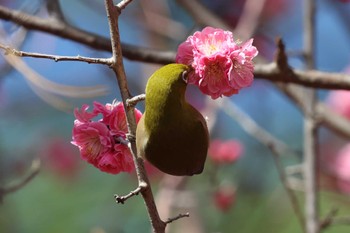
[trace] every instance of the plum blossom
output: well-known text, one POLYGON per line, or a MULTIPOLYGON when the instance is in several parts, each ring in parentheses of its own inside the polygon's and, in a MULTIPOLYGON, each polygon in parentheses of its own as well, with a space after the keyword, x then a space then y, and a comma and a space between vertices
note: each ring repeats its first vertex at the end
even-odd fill
MULTIPOLYGON (((87 112, 89 106, 84 104, 80 110, 75 109, 74 113, 76 118, 72 133, 72 144, 79 148, 82 159, 86 161, 102 171, 113 174, 117 174, 121 172, 131 172, 134 168, 133 159, 128 146, 122 143, 126 138, 127 130, 126 118, 124 111, 124 107, 122 103, 113 103, 104 105, 95 101, 93 104, 93 109, 91 112, 87 112), (93 121, 93 118, 102 115, 101 119, 97 121, 93 121)), ((143 114, 135 108, 135 115, 137 123, 143 114)))
POLYGON ((209 149, 208 154, 212 161, 218 164, 232 163, 236 161, 241 155, 243 152, 243 146, 239 141, 235 140, 229 140, 225 141, 219 140, 215 140, 211 141, 209 149))
POLYGON ((193 71, 189 73, 188 83, 197 85, 204 94, 210 95, 213 100, 223 96, 230 96, 238 93, 240 89, 250 86, 253 81, 253 72, 254 68, 252 60, 258 53, 256 47, 252 45, 253 38, 244 43, 238 43, 234 41, 232 33, 224 30, 210 27, 206 27, 201 32, 197 31, 193 35, 188 37, 186 41, 179 45, 176 58, 176 62, 188 65, 192 67, 193 71))
POLYGON ((345 193, 350 193, 350 143, 349 143, 342 147, 336 155, 335 160, 333 164, 333 172, 335 175, 337 179, 337 185, 340 190, 345 193))
POLYGON ((343 116, 350 120, 350 91, 344 90, 338 90, 330 92, 327 101, 331 108, 338 113, 343 116))
POLYGON ((94 164, 98 160, 99 160, 102 154, 106 153, 112 146, 112 139, 110 135, 109 131, 106 125, 100 122, 79 122, 77 119, 74 123, 73 134, 73 144, 79 147, 82 158, 90 163, 94 164))
POLYGON ((236 198, 236 188, 231 185, 223 185, 219 187, 218 188, 213 195, 214 201, 214 205, 215 203, 216 208, 223 212, 224 212, 228 211, 235 202, 236 198))
POLYGON ((63 178, 66 180, 70 180, 78 174, 79 168, 79 158, 77 155, 76 151, 72 145, 67 144, 65 138, 55 137, 50 139, 46 144, 40 147, 40 156, 44 163, 45 167, 51 172, 61 178, 63 178))

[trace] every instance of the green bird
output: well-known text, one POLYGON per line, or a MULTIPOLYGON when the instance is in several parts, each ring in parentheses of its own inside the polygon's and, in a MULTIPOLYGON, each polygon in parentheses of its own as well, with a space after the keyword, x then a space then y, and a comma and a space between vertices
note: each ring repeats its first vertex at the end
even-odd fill
POLYGON ((149 79, 146 86, 145 112, 138 123, 136 133, 136 144, 139 156, 143 157, 160 170, 171 175, 181 176, 199 174, 203 171, 209 143, 209 135, 206 122, 202 115, 192 106, 185 100, 185 93, 187 85, 187 79, 190 68, 182 64, 169 64, 157 70, 149 79))

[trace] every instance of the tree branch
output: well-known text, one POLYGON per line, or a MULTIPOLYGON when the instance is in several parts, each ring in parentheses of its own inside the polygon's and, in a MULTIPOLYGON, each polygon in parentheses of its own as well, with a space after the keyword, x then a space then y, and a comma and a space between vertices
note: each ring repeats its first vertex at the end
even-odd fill
POLYGON ((128 107, 135 107, 136 104, 141 101, 145 100, 146 96, 145 94, 141 94, 139 95, 138 95, 128 99, 126 103, 128 107))
POLYGON ((273 147, 275 151, 279 154, 296 154, 296 152, 290 148, 282 141, 275 137, 267 131, 261 127, 249 116, 241 110, 235 104, 231 102, 227 99, 223 99, 219 103, 222 111, 223 111, 239 123, 240 125, 246 132, 268 148, 273 147))
POLYGON ((317 119, 320 123, 339 135, 348 138, 350 138, 350 121, 345 117, 331 110, 327 105, 322 103, 318 103, 316 107, 316 115, 317 119))
MULTIPOLYGON (((29 29, 37 30, 49 33, 84 44, 96 49, 111 51, 109 39, 90 32, 85 31, 56 20, 44 19, 24 13, 20 11, 12 10, 6 7, 0 6, 0 18, 7 20, 12 21, 29 29)), ((308 71, 294 70, 294 73, 284 73, 277 69, 276 64, 272 63, 267 65, 257 64, 255 68, 255 75, 261 78, 267 79, 272 81, 289 82, 300 84, 313 87, 336 89, 350 89, 350 75, 332 73, 316 71, 308 71)), ((123 50, 123 55, 128 59, 154 63, 165 64, 174 62, 175 56, 175 52, 171 51, 163 51, 147 48, 122 44, 123 50)))
MULTIPOLYGON (((136 133, 136 126, 137 126, 134 112, 134 108, 128 107, 127 102, 130 97, 126 76, 123 63, 118 21, 121 13, 121 9, 114 5, 112 0, 105 0, 106 8, 110 31, 112 50, 111 67, 115 73, 124 105, 126 115, 128 131, 130 137, 134 138, 136 133)), ((131 139, 130 144, 131 151, 134 161, 139 184, 140 190, 136 189, 141 193, 147 208, 153 232, 158 233, 164 233, 165 231, 166 223, 160 219, 157 208, 155 204, 153 195, 149 180, 148 179, 144 165, 143 159, 137 156, 137 150, 135 141, 131 139)), ((126 4, 131 1, 127 1, 123 3, 126 4)))
POLYGON ((256 0, 246 0, 244 5, 243 10, 240 16, 236 27, 234 31, 234 35, 239 36, 240 40, 246 40, 250 38, 254 33, 259 25, 260 21, 261 12, 262 12, 266 2, 266 0, 254 1, 256 0))
POLYGON ((184 213, 186 214, 180 214, 172 218, 168 218, 168 220, 164 222, 167 224, 172 223, 172 222, 177 220, 181 218, 188 217, 190 217, 190 214, 188 213, 184 213))
POLYGON ((140 185, 136 188, 136 189, 132 191, 128 194, 123 196, 120 196, 116 194, 114 196, 117 203, 124 204, 126 200, 127 200, 132 197, 139 194, 139 193, 143 191, 147 186, 146 184, 142 184, 140 185))
MULTIPOLYGON (((54 18, 45 19, 22 12, 17 10, 13 10, 2 6, 0 6, 0 18, 4 20, 11 21, 31 30, 36 30, 48 33, 83 44, 99 50, 111 51, 110 39, 97 34, 80 29, 54 18)), ((123 53, 125 57, 131 60, 139 60, 162 64, 170 63, 175 60, 175 53, 173 52, 163 51, 130 45, 123 43, 123 53)))
MULTIPOLYGON (((317 151, 318 147, 318 123, 316 119, 316 106, 318 101, 316 90, 304 90, 304 95, 303 95, 305 104, 304 119, 304 172, 303 172, 305 188, 305 217, 306 215, 305 228, 307 233, 320 233, 319 218, 318 177, 318 155, 317 151)), ((315 16, 316 0, 305 0, 304 5, 304 55, 307 67, 307 69, 313 69, 315 63, 314 58, 315 36, 315 16)))
POLYGON ((221 100, 221 109, 238 122, 241 127, 250 135, 252 136, 265 146, 272 152, 274 161, 282 184, 287 193, 291 203, 293 209, 302 227, 304 227, 305 220, 303 214, 302 210, 299 204, 298 198, 290 187, 287 175, 285 171, 284 167, 281 162, 281 155, 289 152, 295 153, 283 142, 273 136, 262 128, 252 119, 231 102, 227 100, 221 100))
POLYGON ((305 217, 301 208, 299 202, 298 198, 295 193, 291 187, 289 180, 284 167, 281 161, 280 155, 276 149, 273 145, 268 146, 270 150, 273 154, 273 158, 280 178, 282 184, 286 192, 291 204, 295 214, 303 230, 304 233, 305 231, 305 217))
POLYGON ((41 163, 39 159, 35 159, 32 163, 28 176, 27 176, 22 180, 16 184, 13 185, 8 187, 2 188, 0 188, 0 204, 5 195, 15 192, 19 190, 27 184, 39 173, 41 165, 41 163))
POLYGON ((59 0, 47 0, 47 9, 50 16, 58 20, 58 21, 65 22, 65 19, 62 10, 60 6, 59 0))
POLYGON ((98 64, 111 65, 111 63, 110 59, 100 58, 93 58, 81 56, 80 55, 76 56, 62 56, 46 54, 38 53, 34 53, 17 50, 8 46, 4 45, 0 43, 0 49, 2 49, 5 51, 5 55, 11 54, 20 57, 27 57, 40 58, 54 60, 55 62, 64 61, 72 61, 85 62, 90 64, 93 63, 98 64))
MULTIPOLYGON (((63 22, 57 21, 57 19, 42 19, 38 17, 27 14, 23 12, 0 6, 0 18, 5 20, 12 21, 28 29, 37 30, 48 33, 80 43, 89 46, 93 48, 107 51, 111 51, 111 48, 109 39, 96 34, 79 29, 63 22)), ((255 64, 254 77, 269 80, 274 82, 289 83, 293 83, 309 87, 328 89, 341 89, 350 90, 350 75, 344 74, 325 72, 314 70, 309 70, 305 71, 296 69, 292 69, 287 72, 279 69, 277 63, 272 63, 268 64, 255 64)), ((126 44, 122 42, 123 57, 133 60, 151 63, 163 64, 174 63, 176 54, 174 51, 165 51, 126 44)))
POLYGON ((314 70, 307 70, 305 71, 297 69, 290 68, 289 70, 284 70, 284 71, 279 68, 277 63, 273 62, 268 64, 256 64, 254 70, 254 74, 256 78, 266 79, 274 82, 283 83, 292 83, 302 85, 306 87, 318 88, 325 89, 339 89, 350 90, 350 75, 346 74, 338 73, 325 72, 314 70))

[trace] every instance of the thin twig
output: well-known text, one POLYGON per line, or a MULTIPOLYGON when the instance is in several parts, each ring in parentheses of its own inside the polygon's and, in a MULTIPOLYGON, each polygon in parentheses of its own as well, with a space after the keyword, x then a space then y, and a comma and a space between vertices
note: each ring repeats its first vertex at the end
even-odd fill
MULTIPOLYGON (((110 39, 94 33, 77 28, 65 22, 57 20, 57 18, 52 18, 46 19, 31 15, 21 11, 15 10, 2 6, 0 6, 0 19, 11 21, 28 29, 41 31, 52 34, 56 36, 78 42, 84 44, 93 48, 107 51, 111 51, 110 39)), ((141 60, 154 63, 165 64, 170 63, 175 60, 175 53, 172 51, 163 51, 154 49, 130 45, 123 42, 123 53, 125 57, 131 60, 141 60)))
POLYGON ((338 217, 334 217, 331 223, 333 224, 331 225, 350 225, 350 216, 340 216, 338 217))
MULTIPOLYGON (((288 187, 292 190, 301 192, 305 193, 305 185, 303 179, 297 177, 289 176, 288 177, 288 187)), ((304 225, 303 228, 305 228, 304 225)))
POLYGON ((50 16, 58 20, 58 21, 65 22, 65 19, 62 10, 60 6, 59 0, 47 0, 47 9, 50 16))
POLYGON ((129 99, 127 99, 126 103, 128 107, 135 107, 138 102, 145 100, 146 96, 145 94, 141 94, 136 96, 135 96, 129 99))
POLYGON ((145 187, 146 189, 146 185, 144 183, 143 185, 139 185, 136 189, 132 191, 128 194, 123 196, 120 196, 116 194, 114 196, 117 203, 124 204, 126 200, 127 200, 132 197, 139 194, 145 187))
POLYGON ((286 174, 290 176, 295 175, 302 175, 303 171, 303 165, 301 164, 298 164, 294 165, 290 165, 286 167, 286 174))
POLYGON ((291 202, 294 211, 302 227, 304 226, 304 217, 298 201, 298 198, 290 187, 288 182, 288 178, 282 165, 280 160, 281 154, 290 152, 294 153, 285 143, 274 137, 272 135, 262 128, 244 112, 240 111, 238 107, 231 102, 227 100, 221 100, 221 109, 233 118, 239 122, 242 128, 250 135, 257 139, 261 143, 265 145, 274 154, 273 158, 276 165, 279 176, 284 187, 291 202))
MULTIPOLYGON (((304 100, 306 108, 304 114, 304 168, 305 198, 305 214, 306 218, 305 227, 307 233, 320 233, 319 218, 318 181, 318 155, 317 151, 318 141, 318 123, 315 118, 317 99, 317 94, 315 90, 304 90, 304 100)), ((315 27, 315 13, 316 4, 315 0, 306 0, 304 7, 304 53, 307 69, 313 69, 314 67, 315 27)))
POLYGON ((331 210, 321 222, 320 220, 320 228, 323 229, 324 229, 330 226, 332 223, 335 217, 338 213, 338 209, 336 208, 335 208, 331 209, 331 210))
MULTIPOLYGON (((111 51, 110 40, 99 35, 76 28, 64 22, 57 22, 57 20, 44 19, 19 11, 0 6, 0 18, 14 22, 28 29, 37 30, 52 34, 56 36, 72 40, 96 49, 111 51)), ((254 72, 255 77, 277 82, 286 83, 293 83, 315 88, 332 89, 341 89, 350 90, 350 75, 348 74, 325 72, 314 70, 303 70, 293 69, 293 73, 289 73, 281 72, 277 67, 276 63, 272 63, 268 64, 256 64, 254 72)), ((150 63, 164 64, 173 63, 176 55, 175 51, 166 51, 131 45, 122 42, 123 56, 131 60, 140 61, 150 63)))
MULTIPOLYGON (((105 4, 106 8, 110 31, 112 50, 112 62, 111 67, 115 73, 122 98, 126 115, 126 117, 129 137, 135 137, 136 129, 136 121, 134 112, 134 108, 128 107, 126 102, 130 97, 122 56, 122 50, 120 41, 119 26, 118 22, 121 11, 121 9, 115 6, 112 0, 105 0, 105 4)), ((144 165, 143 159, 137 156, 137 150, 135 140, 130 140, 130 147, 133 157, 136 169, 139 185, 143 187, 140 191, 146 205, 152 227, 153 233, 164 233, 166 225, 160 218, 154 199, 152 191, 144 165)))
POLYGON ((324 126, 325 126, 330 129, 337 134, 346 138, 350 138, 350 121, 345 116, 338 114, 340 113, 335 112, 331 109, 326 104, 322 103, 318 103, 316 107, 316 116, 318 121, 324 126))
POLYGON ((294 211, 302 227, 304 226, 304 218, 303 213, 300 207, 297 197, 289 185, 288 178, 283 167, 280 160, 281 154, 290 152, 294 153, 285 143, 274 137, 269 133, 258 125, 258 124, 231 102, 228 100, 221 100, 221 109, 234 119, 238 121, 243 129, 250 135, 266 146, 274 154, 273 158, 276 165, 279 176, 284 187, 291 202, 294 211))
POLYGON ((174 217, 170 218, 169 217, 167 221, 164 222, 167 224, 168 224, 179 219, 186 217, 190 217, 190 214, 188 213, 184 213, 186 214, 180 214, 174 217))
POLYGON ((52 93, 74 98, 83 98, 94 97, 104 95, 108 92, 107 88, 105 86, 99 85, 88 87, 77 87, 56 83, 49 80, 42 76, 38 73, 30 68, 23 60, 18 57, 11 55, 4 57, 9 64, 10 64, 19 72, 31 83, 41 89, 52 93))
MULTIPOLYGON (((336 112, 332 111, 327 105, 321 102, 318 102, 315 108, 315 112, 314 116, 319 123, 331 130, 337 134, 343 137, 350 138, 350 121, 345 117, 336 112)), ((303 93, 302 87, 292 84, 286 84, 278 83, 277 86, 280 90, 288 96, 297 107, 299 107, 302 112, 306 112, 306 104, 303 100, 302 92, 303 93)))
MULTIPOLYGON (((287 175, 285 169, 282 164, 280 160, 280 155, 276 149, 271 145, 270 149, 274 155, 273 157, 279 174, 280 178, 289 198, 291 202, 294 211, 304 232, 306 232, 305 223, 306 219, 299 205, 298 199, 293 190, 291 186, 290 180, 287 175)), ((275 59, 276 69, 282 72, 286 73, 293 74, 293 72, 289 66, 288 64, 288 60, 287 56, 285 52, 285 47, 283 42, 279 37, 276 42, 277 42, 277 50, 275 55, 275 59)))
POLYGON ((258 26, 259 26, 261 13, 263 10, 266 0, 262 0, 258 1, 254 0, 246 0, 243 9, 236 27, 233 33, 234 33, 235 36, 239 36, 240 41, 241 40, 246 40, 252 36, 256 30, 258 26))
POLYGON ((132 2, 132 0, 122 0, 121 2, 117 4, 117 7, 120 11, 126 8, 126 6, 132 2))
POLYGON ((326 89, 337 89, 350 90, 350 75, 343 73, 338 73, 326 72, 314 70, 306 70, 292 69, 287 72, 279 69, 277 63, 270 63, 268 64, 256 64, 254 68, 254 74, 256 78, 261 79, 269 80, 273 82, 282 83, 292 83, 301 85, 307 87, 326 89))
POLYGON ((261 127, 249 116, 241 110, 232 102, 227 99, 222 99, 219 103, 219 105, 223 111, 238 122, 240 123, 240 125, 246 132, 268 148, 272 146, 279 154, 292 154, 296 155, 296 152, 289 148, 287 144, 275 137, 267 131, 261 127))
POLYGON ((22 180, 16 184, 13 185, 8 187, 2 188, 0 190, 0 203, 5 195, 15 192, 19 190, 25 186, 27 184, 39 173, 41 165, 40 159, 34 159, 32 163, 28 176, 27 176, 22 180))
POLYGON ((288 178, 286 174, 284 166, 282 165, 280 155, 273 145, 269 146, 269 148, 273 154, 273 158, 282 184, 290 200, 292 207, 297 218, 303 230, 304 230, 305 220, 302 209, 301 208, 299 203, 298 198, 295 193, 290 187, 288 178))
POLYGON ((112 64, 110 59, 102 58, 93 58, 81 56, 80 55, 74 56, 64 56, 45 54, 28 52, 17 50, 8 46, 1 44, 0 43, 0 48, 4 50, 5 51, 5 55, 11 54, 20 57, 27 57, 40 58, 54 60, 55 62, 64 61, 72 61, 85 62, 90 64, 92 63, 108 65, 112 64))

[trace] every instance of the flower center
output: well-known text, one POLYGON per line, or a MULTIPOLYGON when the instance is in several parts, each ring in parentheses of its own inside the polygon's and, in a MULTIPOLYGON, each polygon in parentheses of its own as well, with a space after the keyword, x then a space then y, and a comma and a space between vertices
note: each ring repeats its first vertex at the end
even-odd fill
POLYGON ((208 65, 205 70, 207 71, 206 75, 208 76, 213 84, 215 83, 215 84, 219 82, 224 75, 224 71, 222 67, 219 62, 215 62, 213 63, 208 65))
POLYGON ((89 157, 94 159, 95 158, 99 155, 102 148, 102 146, 98 137, 93 137, 95 138, 91 138, 91 140, 87 143, 86 148, 86 149, 88 153, 89 157))
POLYGON ((203 51, 206 56, 209 56, 215 53, 216 52, 220 51, 222 46, 221 47, 221 43, 223 42, 210 39, 207 39, 204 44, 204 51, 203 51))

